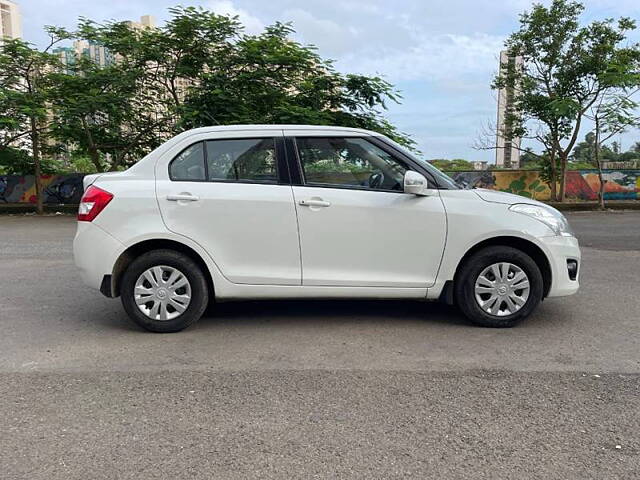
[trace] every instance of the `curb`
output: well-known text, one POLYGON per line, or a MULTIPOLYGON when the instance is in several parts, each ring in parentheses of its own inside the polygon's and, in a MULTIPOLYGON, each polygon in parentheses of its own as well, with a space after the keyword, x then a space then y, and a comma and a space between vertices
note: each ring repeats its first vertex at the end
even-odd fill
MULTIPOLYGON (((0 214, 35 214, 37 208, 32 204, 0 204, 0 214)), ((67 214, 76 214, 78 209, 78 205, 66 204, 60 205, 44 205, 44 214, 54 214, 58 213, 67 214)))
MULTIPOLYGON (((561 211, 601 211, 598 202, 543 202, 561 211)), ((618 201, 613 200, 609 201, 605 201, 605 211, 612 210, 640 210, 640 201, 636 200, 618 201)))

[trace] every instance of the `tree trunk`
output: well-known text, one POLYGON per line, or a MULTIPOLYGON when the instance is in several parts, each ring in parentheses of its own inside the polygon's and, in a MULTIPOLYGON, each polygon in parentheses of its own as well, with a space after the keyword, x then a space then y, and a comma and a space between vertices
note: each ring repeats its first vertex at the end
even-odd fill
POLYGON ((598 170, 599 184, 598 198, 600 210, 605 210, 604 192, 605 186, 600 158, 600 125, 598 116, 596 116, 595 121, 595 148, 594 153, 596 165, 598 170))
POLYGON ((91 160, 95 167, 97 172, 102 172, 102 166, 100 162, 100 158, 98 150, 92 145, 91 144, 88 148, 88 152, 91 160))
POLYGON ((117 171, 117 170, 122 162, 123 154, 123 153, 116 151, 113 155, 113 160, 111 163, 109 167, 109 171, 112 172, 117 171))
POLYGON ((568 155, 564 154, 563 152, 559 152, 560 162, 560 190, 559 197, 560 197, 559 201, 563 203, 566 199, 566 174, 568 162, 568 155))
POLYGON ((34 161, 34 174, 35 178, 34 181, 36 193, 36 207, 38 215, 42 215, 44 213, 43 202, 43 190, 41 180, 41 176, 42 172, 41 168, 40 151, 40 135, 37 128, 37 120, 32 116, 30 119, 32 149, 32 153, 34 161))
POLYGON ((98 149, 93 139, 93 136, 90 131, 85 117, 82 117, 81 122, 85 133, 87 138, 88 147, 87 148, 90 158, 95 167, 97 172, 102 172, 103 170, 102 166, 100 162, 100 157, 98 149))
POLYGON ((557 201, 557 173, 555 157, 555 151, 552 150, 549 155, 550 165, 551 170, 550 183, 551 197, 551 201, 557 201))

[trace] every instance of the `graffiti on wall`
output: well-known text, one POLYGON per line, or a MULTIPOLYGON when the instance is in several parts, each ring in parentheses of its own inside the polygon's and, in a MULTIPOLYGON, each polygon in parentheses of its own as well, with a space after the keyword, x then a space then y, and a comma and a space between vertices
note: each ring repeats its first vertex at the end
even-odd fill
MULTIPOLYGON (((44 202, 48 204, 75 204, 79 203, 83 190, 82 180, 85 174, 65 174, 61 175, 45 175, 41 176, 41 181, 44 191, 44 202)), ((5 176, 0 176, 0 203, 36 203, 36 198, 35 177, 31 175, 24 176, 16 175, 7 175, 5 176)))
MULTIPOLYGON (((487 188, 517 194, 538 200, 550 200, 550 188, 541 178, 538 171, 530 171, 514 170, 512 171, 475 171, 449 172, 450 176, 459 184, 465 188, 487 188)), ((640 170, 603 170, 605 200, 640 200, 640 170)), ((567 172, 566 195, 569 199, 588 201, 597 200, 600 183, 597 171, 593 170, 582 170, 567 172)))
MULTIPOLYGON (((539 172, 519 170, 499 171, 465 171, 448 173, 457 183, 465 188, 486 188, 513 193, 538 200, 550 200, 550 188, 540 177, 539 172)), ((85 174, 61 174, 59 175, 45 175, 41 177, 44 190, 44 201, 48 204, 75 204, 79 203, 83 190, 82 180, 85 174)), ((603 170, 605 184, 605 200, 640 200, 640 170, 627 169, 629 170, 603 170)), ((0 175, 0 203, 36 203, 36 197, 34 176, 0 175)), ((566 194, 569 199, 592 201, 597 200, 600 183, 597 171, 593 170, 568 171, 566 186, 566 194)))

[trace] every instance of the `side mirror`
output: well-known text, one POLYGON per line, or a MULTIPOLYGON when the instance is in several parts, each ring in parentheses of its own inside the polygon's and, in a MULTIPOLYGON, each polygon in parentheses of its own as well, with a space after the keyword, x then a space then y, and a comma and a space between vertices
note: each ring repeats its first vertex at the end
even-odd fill
POLYGON ((421 196, 425 196, 429 195, 429 189, 427 179, 423 175, 419 173, 414 171, 409 170, 405 172, 404 181, 404 192, 407 193, 421 196))

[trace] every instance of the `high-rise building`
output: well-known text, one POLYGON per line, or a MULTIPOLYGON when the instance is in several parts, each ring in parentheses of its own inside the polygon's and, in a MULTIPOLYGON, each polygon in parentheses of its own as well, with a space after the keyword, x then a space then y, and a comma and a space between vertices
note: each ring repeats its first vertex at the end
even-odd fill
POLYGON ((0 41, 1 43, 3 38, 22 38, 22 20, 18 4, 11 0, 0 0, 0 41))
POLYGON ((58 47, 52 50, 52 52, 57 57, 60 64, 64 66, 65 73, 72 74, 72 66, 75 64, 77 56, 75 48, 70 47, 58 47))
POLYGON ((90 59, 100 67, 104 67, 113 64, 115 60, 113 55, 102 45, 93 41, 81 40, 73 42, 73 47, 78 57, 85 57, 90 59))
MULTIPOLYGON (((520 147, 521 139, 513 135, 513 131, 511 123, 507 121, 508 114, 514 113, 514 96, 518 85, 507 85, 499 90, 498 94, 497 117, 496 142, 496 165, 500 167, 511 169, 516 169, 520 168, 520 147)), ((513 68, 518 69, 522 68, 523 61, 521 56, 509 56, 507 51, 500 52, 500 73, 506 73, 507 69, 513 68)))
POLYGON ((156 28, 156 20, 154 16, 150 15, 145 15, 140 17, 140 22, 132 21, 127 21, 126 23, 129 27, 137 29, 156 28))

